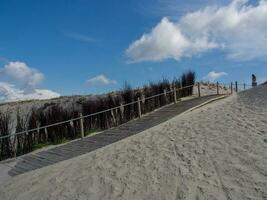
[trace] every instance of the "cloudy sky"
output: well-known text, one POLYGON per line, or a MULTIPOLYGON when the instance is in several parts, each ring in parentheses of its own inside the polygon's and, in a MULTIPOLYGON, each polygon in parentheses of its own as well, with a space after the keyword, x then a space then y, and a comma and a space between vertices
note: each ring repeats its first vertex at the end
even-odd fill
POLYGON ((218 81, 223 82, 239 81, 249 83, 251 74, 255 73, 260 81, 267 79, 267 0, 255 0, 251 1, 241 0, 189 0, 185 1, 175 0, 116 0, 112 1, 102 0, 56 0, 29 0, 25 1, 15 0, 0 0, 0 101, 37 98, 41 99, 55 97, 62 95, 100 93, 118 89, 122 87, 124 81, 128 81, 134 88, 150 81, 156 81, 163 77, 171 79, 190 69, 196 71, 198 80, 218 81))

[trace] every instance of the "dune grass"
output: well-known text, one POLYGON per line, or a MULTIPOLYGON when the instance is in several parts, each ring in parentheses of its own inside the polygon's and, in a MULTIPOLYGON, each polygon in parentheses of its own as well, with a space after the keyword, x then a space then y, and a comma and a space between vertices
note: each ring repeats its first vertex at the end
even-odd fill
MULTIPOLYGON (((33 107, 26 117, 22 117, 22 116, 18 109, 16 123, 16 132, 34 129, 43 126, 79 117, 79 114, 87 115, 112 108, 120 107, 111 111, 92 116, 84 119, 84 123, 85 135, 89 135, 96 132, 120 125, 138 117, 138 112, 137 103, 122 107, 121 105, 136 101, 139 97, 142 101, 142 113, 145 114, 174 101, 173 93, 170 93, 163 95, 144 101, 143 100, 144 98, 162 93, 165 91, 170 91, 174 87, 179 88, 195 84, 195 72, 188 71, 179 78, 175 78, 171 81, 166 79, 156 82, 151 82, 140 88, 133 88, 126 82, 121 90, 92 98, 88 99, 82 97, 77 100, 70 106, 66 107, 59 103, 45 103, 41 108, 37 109, 33 107)), ((51 144, 57 144, 79 138, 81 134, 81 129, 79 120, 51 127, 37 131, 29 131, 28 134, 23 134, 13 137, 0 140, 0 160, 2 160, 27 153, 51 144)), ((8 113, 0 113, 0 136, 9 135, 13 124, 8 113)), ((177 92, 177 98, 192 95, 193 90, 193 86, 177 92)))

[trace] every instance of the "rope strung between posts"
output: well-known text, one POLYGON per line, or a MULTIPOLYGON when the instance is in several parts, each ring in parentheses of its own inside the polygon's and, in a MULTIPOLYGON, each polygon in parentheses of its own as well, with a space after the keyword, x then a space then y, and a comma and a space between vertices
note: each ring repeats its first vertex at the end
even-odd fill
MULTIPOLYGON (((64 121, 59 122, 44 126, 40 127, 15 133, 3 136, 0 137, 0 140, 3 139, 19 135, 24 134, 29 134, 27 133, 32 132, 36 131, 40 132, 40 130, 45 129, 46 132, 47 130, 47 128, 64 124, 69 123, 73 123, 73 121, 77 121, 78 120, 83 119, 97 115, 107 112, 124 107, 138 103, 141 100, 137 100, 132 102, 124 104, 111 108, 101 111, 93 113, 83 116, 81 116, 64 121)), ((171 89, 171 90, 151 96, 141 99, 144 100, 149 100, 153 98, 168 94, 174 92, 174 89, 171 89)), ((187 86, 186 86, 179 88, 175 88, 175 92, 185 89, 193 87, 195 84, 187 86)), ((224 86, 226 85, 230 85, 231 84, 219 83, 224 86)), ((253 86, 248 84, 245 86, 253 86)), ((244 85, 242 84, 236 84, 239 85, 244 85)))
MULTIPOLYGON (((128 103, 124 104, 112 108, 97 112, 93 113, 87 115, 74 118, 64 121, 59 122, 44 126, 35 128, 33 129, 23 131, 7 135, 3 136, 0 137, 0 139, 8 138, 11 137, 23 134, 27 134, 30 132, 39 131, 43 129, 68 123, 82 119, 83 119, 97 115, 107 112, 124 107, 138 103, 138 100, 128 103)), ((173 88, 172 90, 165 92, 161 93, 151 96, 145 98, 142 100, 147 100, 164 95, 174 92, 173 88)), ((175 89, 177 91, 192 87, 195 86, 193 85, 195 84, 175 89)))

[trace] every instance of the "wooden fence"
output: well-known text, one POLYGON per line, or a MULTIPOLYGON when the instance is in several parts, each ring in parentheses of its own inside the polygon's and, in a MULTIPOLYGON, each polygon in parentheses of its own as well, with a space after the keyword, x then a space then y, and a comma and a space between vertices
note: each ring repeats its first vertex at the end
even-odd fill
MULTIPOLYGON (((121 105, 86 115, 80 113, 78 117, 73 118, 55 123, 43 126, 38 126, 35 128, 6 135, 0 137, 0 151, 4 152, 6 148, 10 148, 5 145, 11 145, 10 142, 15 142, 20 139, 20 136, 26 135, 29 140, 34 140, 35 136, 41 134, 45 137, 52 132, 60 134, 65 129, 72 131, 79 134, 81 138, 85 137, 88 130, 93 128, 95 123, 97 123, 102 120, 112 120, 112 118, 121 118, 121 116, 127 109, 132 116, 125 121, 121 120, 119 122, 113 122, 112 127, 138 117, 141 118, 143 114, 150 112, 159 107, 172 103, 177 103, 180 98, 184 96, 192 95, 194 86, 196 86, 197 92, 196 97, 202 97, 201 84, 198 82, 197 84, 189 85, 184 87, 178 88, 174 86, 169 90, 164 89, 164 92, 154 95, 147 97, 138 97, 136 101, 134 101, 121 105), (158 105, 151 108, 149 106, 152 102, 158 105), (182 95, 184 93, 187 95, 182 95)), ((227 94, 232 94, 251 87, 251 85, 243 84, 238 84, 237 82, 228 84, 221 84, 217 83, 211 83, 216 89, 215 95, 220 95, 220 88, 225 87, 227 88, 227 94)), ((0 160, 5 159, 11 155, 4 155, 0 160)), ((111 128, 109 127, 102 127, 105 128, 111 128)), ((28 150, 29 153, 32 150, 28 150)), ((16 157, 16 154, 12 155, 16 157)))

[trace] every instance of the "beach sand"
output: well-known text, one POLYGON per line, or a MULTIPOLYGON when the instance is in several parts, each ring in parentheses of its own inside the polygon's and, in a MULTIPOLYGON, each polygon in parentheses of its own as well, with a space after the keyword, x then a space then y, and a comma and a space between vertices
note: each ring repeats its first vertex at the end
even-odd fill
POLYGON ((50 166, 18 176, 0 185, 0 200, 58 199, 62 200, 89 199, 168 199, 267 199, 267 86, 265 85, 233 95, 227 98, 205 106, 191 112, 180 115, 164 123, 133 136, 93 152, 50 166))

